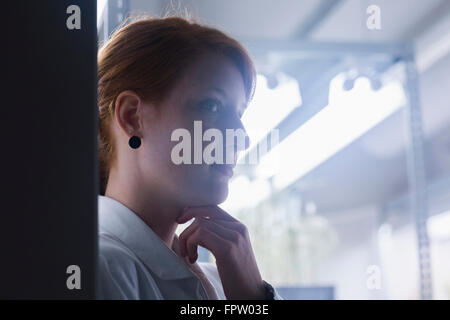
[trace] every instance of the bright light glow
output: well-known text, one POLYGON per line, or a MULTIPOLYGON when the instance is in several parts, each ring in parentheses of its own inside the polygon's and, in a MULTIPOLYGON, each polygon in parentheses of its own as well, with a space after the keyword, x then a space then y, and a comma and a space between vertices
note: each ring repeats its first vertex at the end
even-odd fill
POLYGON ((278 161, 275 172, 273 172, 275 188, 282 189, 300 178, 379 123, 403 106, 406 100, 402 86, 399 82, 386 83, 380 91, 372 91, 368 78, 361 78, 357 79, 353 90, 345 92, 342 88, 346 77, 342 74, 333 79, 330 85, 330 104, 299 128, 263 157, 257 171, 262 171, 261 176, 267 176, 267 166, 265 162, 273 163, 273 157, 277 157, 278 161), (265 170, 259 170, 261 166, 265 170))
MULTIPOLYGON (((293 78, 289 77, 282 73, 276 74, 279 82, 277 87, 269 90, 266 77, 262 75, 257 75, 257 83, 254 96, 242 118, 243 123, 251 142, 250 149, 283 119, 296 107, 302 104, 301 97, 298 86, 298 82, 293 78)), ((246 154, 242 153, 241 158, 246 154)))
POLYGON ((247 207, 252 207, 270 195, 270 186, 267 180, 259 179, 252 181, 250 181, 246 176, 242 175, 237 177, 230 182, 229 189, 229 193, 228 197, 226 201, 220 205, 221 208, 232 213, 240 209, 247 207))
POLYGON ((99 28, 101 21, 101 19, 102 15, 107 3, 107 0, 97 0, 97 27, 99 28))
POLYGON ((448 211, 443 213, 429 217, 427 221, 427 227, 430 238, 437 240, 445 240, 450 239, 450 211, 448 211))
POLYGON ((438 41, 434 43, 419 51, 420 53, 417 57, 417 67, 419 72, 424 72, 438 61, 447 55, 450 51, 450 33, 447 33, 438 41))

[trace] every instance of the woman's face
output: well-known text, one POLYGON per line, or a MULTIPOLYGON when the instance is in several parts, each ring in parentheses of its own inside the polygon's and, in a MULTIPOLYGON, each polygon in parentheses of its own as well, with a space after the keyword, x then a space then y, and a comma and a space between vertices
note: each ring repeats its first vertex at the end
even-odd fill
MULTIPOLYGON (((142 107, 143 121, 142 144, 139 153, 139 163, 145 183, 149 186, 149 190, 158 190, 162 196, 167 197, 181 206, 208 205, 219 204, 226 199, 228 192, 228 185, 234 164, 229 165, 207 164, 202 156, 201 164, 194 164, 194 139, 202 141, 202 152, 211 141, 203 141, 203 133, 208 129, 213 128, 218 129, 222 134, 223 142, 220 146, 225 164, 226 143, 238 152, 248 146, 248 139, 243 147, 236 144, 235 139, 227 142, 225 129, 244 130, 240 119, 247 103, 244 85, 241 74, 232 62, 226 57, 210 53, 190 65, 170 92, 167 98, 155 107, 156 111, 146 107, 142 107), (182 142, 190 145, 190 156, 191 164, 175 164, 172 155, 172 150, 176 145, 180 146, 181 138, 171 142, 172 133, 179 128, 187 129, 190 134, 190 140, 182 142), (194 136, 194 121, 201 121, 202 130, 200 136, 194 136)), ((189 153, 188 149, 183 150, 189 153)))

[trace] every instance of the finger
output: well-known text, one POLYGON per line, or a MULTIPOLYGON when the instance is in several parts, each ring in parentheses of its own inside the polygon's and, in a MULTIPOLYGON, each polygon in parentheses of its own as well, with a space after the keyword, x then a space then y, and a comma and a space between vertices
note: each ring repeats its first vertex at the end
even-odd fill
POLYGON ((234 222, 219 221, 209 220, 204 220, 199 223, 199 227, 207 229, 217 234, 221 237, 234 243, 237 243, 239 239, 243 236, 241 233, 234 229, 236 226, 234 222))
POLYGON ((198 244, 199 244, 197 240, 199 237, 199 228, 196 228, 194 232, 190 234, 186 241, 186 250, 190 263, 194 263, 197 260, 198 256, 198 244))
POLYGON ((209 217, 216 220, 233 221, 239 221, 233 217, 223 210, 217 206, 199 206, 197 207, 189 207, 183 211, 177 219, 177 223, 184 223, 195 217, 209 217))
POLYGON ((184 257, 187 253, 186 243, 186 239, 197 229, 199 225, 198 226, 197 218, 196 220, 184 230, 183 231, 179 236, 179 244, 180 254, 184 257))
MULTIPOLYGON (((194 227, 188 233, 184 235, 186 249, 185 250, 192 264, 198 257, 198 247, 196 243, 189 243, 188 239, 195 233, 209 232, 213 233, 217 235, 225 240, 227 240, 229 244, 238 244, 241 239, 246 237, 238 231, 232 228, 227 227, 220 224, 226 224, 236 228, 235 222, 230 222, 220 221, 220 223, 213 220, 207 220, 196 218, 194 227)), ((239 225, 243 226, 242 224, 239 225)))
POLYGON ((179 242, 180 254, 184 257, 187 253, 186 240, 189 236, 191 234, 200 226, 202 221, 206 221, 200 217, 201 218, 197 218, 180 234, 179 238, 179 242))
POLYGON ((238 221, 233 221, 213 220, 209 220, 210 222, 218 225, 222 228, 229 229, 237 232, 243 236, 248 236, 248 230, 246 226, 242 223, 238 221))
POLYGON ((188 253, 189 258, 191 263, 194 263, 198 257, 197 250, 197 246, 199 245, 207 249, 212 252, 216 259, 222 255, 222 252, 227 252, 230 248, 230 242, 224 239, 217 234, 207 229, 197 228, 189 237, 186 241, 188 253))

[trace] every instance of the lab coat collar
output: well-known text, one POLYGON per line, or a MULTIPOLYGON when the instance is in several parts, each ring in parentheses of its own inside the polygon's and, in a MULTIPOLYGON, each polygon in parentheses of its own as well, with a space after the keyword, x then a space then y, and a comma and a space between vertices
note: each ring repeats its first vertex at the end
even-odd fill
POLYGON ((109 234, 117 238, 122 242, 139 257, 150 270, 162 279, 167 280, 184 279, 182 278, 196 277, 183 260, 171 249, 154 232, 142 219, 126 206, 114 199, 105 196, 99 195, 98 200, 99 224, 100 232, 109 234))

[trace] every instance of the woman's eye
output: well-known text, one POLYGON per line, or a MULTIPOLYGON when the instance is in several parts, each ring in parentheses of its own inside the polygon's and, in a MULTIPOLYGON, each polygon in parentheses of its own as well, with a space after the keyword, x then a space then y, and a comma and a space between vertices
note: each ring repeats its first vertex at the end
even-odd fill
POLYGON ((206 110, 206 111, 213 112, 217 112, 219 109, 221 105, 221 104, 218 100, 212 99, 208 99, 201 104, 202 108, 206 110))

